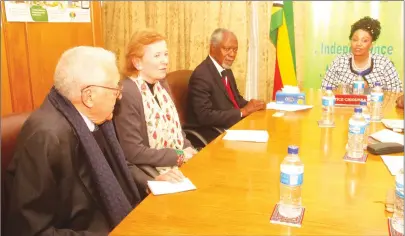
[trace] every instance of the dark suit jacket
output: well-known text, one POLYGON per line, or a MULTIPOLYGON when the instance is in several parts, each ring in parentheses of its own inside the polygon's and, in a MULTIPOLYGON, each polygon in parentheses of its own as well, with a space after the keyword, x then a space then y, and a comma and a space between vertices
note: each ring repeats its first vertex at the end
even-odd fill
MULTIPOLYGON (((111 228, 103 209, 99 195, 91 176, 92 171, 85 157, 77 136, 67 120, 46 99, 43 105, 30 116, 23 126, 16 143, 16 151, 6 173, 6 186, 9 202, 8 211, 6 217, 6 235, 107 235, 111 228)), ((143 171, 139 170, 140 175, 144 175, 143 171)))
MULTIPOLYGON (((116 132, 128 162, 138 165, 145 165, 155 167, 177 166, 177 154, 175 150, 170 148, 166 148, 160 149, 150 148, 147 131, 147 127, 144 113, 144 109, 141 94, 135 82, 128 78, 122 80, 123 90, 121 100, 118 102, 116 111, 113 119, 115 124, 116 132)), ((183 131, 184 144, 184 148, 191 147, 191 143, 186 138, 186 137, 183 131)), ((170 91, 166 82, 164 80, 160 82, 163 88, 167 90, 170 96, 170 91)))
MULTIPOLYGON (((225 128, 229 128, 241 120, 241 113, 239 109, 235 109, 223 83, 219 73, 209 56, 199 65, 198 65, 192 74, 189 82, 188 93, 187 123, 192 125, 225 128)), ((236 101, 239 107, 242 108, 248 103, 239 93, 232 70, 227 70, 227 78, 234 95, 236 101)))

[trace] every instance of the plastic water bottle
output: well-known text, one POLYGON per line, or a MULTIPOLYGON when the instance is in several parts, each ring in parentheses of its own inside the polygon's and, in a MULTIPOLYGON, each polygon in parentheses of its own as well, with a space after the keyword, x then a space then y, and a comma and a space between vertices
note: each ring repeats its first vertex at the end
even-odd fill
POLYGON ((369 129, 370 122, 370 118, 371 116, 367 105, 367 101, 360 101, 360 105, 362 109, 362 113, 367 125, 366 126, 364 137, 363 149, 366 149, 368 144, 368 139, 370 132, 370 127, 369 129))
POLYGON ((395 197, 394 208, 394 212, 392 220, 392 225, 395 230, 403 234, 404 230, 404 172, 402 167, 401 169, 397 174, 395 179, 396 185, 395 197))
POLYGON ((333 124, 334 122, 334 111, 335 101, 335 97, 332 91, 332 87, 331 86, 327 86, 325 91, 322 97, 322 120, 323 124, 333 124))
POLYGON ((352 158, 362 158, 364 151, 363 147, 365 130, 367 126, 367 124, 363 116, 362 112, 362 108, 358 107, 357 106, 354 110, 355 112, 353 116, 349 119, 349 125, 347 155, 352 158))
POLYGON ((371 91, 371 121, 381 121, 382 117, 383 103, 384 96, 380 82, 375 82, 374 87, 371 91))
POLYGON ((365 83, 362 77, 363 76, 357 76, 356 80, 354 81, 353 88, 353 94, 360 95, 364 94, 365 83))
POLYGON ((280 202, 279 211, 282 216, 291 218, 296 217, 301 213, 301 192, 303 180, 304 166, 300 159, 298 155, 298 147, 291 145, 288 148, 288 155, 284 159, 280 166, 280 202))

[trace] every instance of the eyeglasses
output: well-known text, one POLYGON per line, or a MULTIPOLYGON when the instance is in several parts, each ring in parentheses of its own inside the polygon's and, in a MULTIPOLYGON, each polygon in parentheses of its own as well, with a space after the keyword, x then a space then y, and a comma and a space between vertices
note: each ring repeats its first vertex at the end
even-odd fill
POLYGON ((223 50, 227 53, 231 52, 232 50, 235 54, 236 52, 237 54, 238 48, 232 48, 226 47, 222 47, 223 50))
POLYGON ((117 98, 122 94, 123 86, 120 82, 119 82, 116 88, 112 87, 103 86, 99 85, 89 85, 83 88, 81 91, 82 92, 86 89, 90 87, 96 87, 112 90, 114 90, 116 94, 115 94, 117 98))

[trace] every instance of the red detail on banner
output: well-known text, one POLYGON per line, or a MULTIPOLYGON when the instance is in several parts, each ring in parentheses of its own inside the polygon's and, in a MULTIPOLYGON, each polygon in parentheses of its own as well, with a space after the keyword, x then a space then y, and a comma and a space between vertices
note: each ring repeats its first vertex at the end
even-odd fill
POLYGON ((277 91, 281 90, 283 88, 283 84, 282 80, 278 63, 277 53, 276 51, 275 70, 274 79, 273 94, 273 98, 271 99, 275 100, 277 91))

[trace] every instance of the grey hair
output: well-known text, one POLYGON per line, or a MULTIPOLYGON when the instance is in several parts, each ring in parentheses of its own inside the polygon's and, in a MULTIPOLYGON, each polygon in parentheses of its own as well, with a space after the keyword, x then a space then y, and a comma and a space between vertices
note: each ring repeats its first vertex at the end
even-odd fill
POLYGON ((79 99, 81 96, 81 90, 88 85, 101 85, 106 81, 108 73, 119 73, 116 62, 116 58, 115 54, 100 47, 83 46, 79 46, 66 50, 60 58, 57 64, 54 75, 54 87, 64 96, 71 101, 79 99))
POLYGON ((214 30, 215 31, 211 34, 210 43, 211 45, 216 46, 222 41, 224 33, 229 33, 233 34, 233 32, 224 28, 218 28, 214 30))

